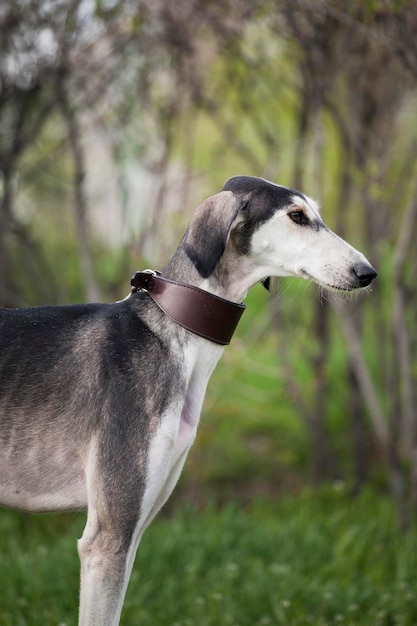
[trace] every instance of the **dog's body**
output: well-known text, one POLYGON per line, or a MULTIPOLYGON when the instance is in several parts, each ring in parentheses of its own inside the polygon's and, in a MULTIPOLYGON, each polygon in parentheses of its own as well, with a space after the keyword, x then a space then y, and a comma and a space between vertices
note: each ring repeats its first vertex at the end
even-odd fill
MULTIPOLYGON (((137 548, 143 532, 169 496, 176 483, 195 436, 208 380, 224 348, 190 332, 162 312, 145 291, 138 291, 119 303, 3 310, 0 315, 0 502, 6 506, 34 511, 88 509, 87 525, 78 545, 81 564, 80 626, 115 626, 119 621, 123 600, 137 548)), ((326 228, 313 201, 297 192, 257 178, 239 176, 229 180, 221 192, 205 201, 196 211, 184 237, 162 276, 195 286, 234 302, 241 302, 250 287, 269 276, 300 276, 337 289, 349 290, 368 285, 377 274, 363 256, 326 228)))

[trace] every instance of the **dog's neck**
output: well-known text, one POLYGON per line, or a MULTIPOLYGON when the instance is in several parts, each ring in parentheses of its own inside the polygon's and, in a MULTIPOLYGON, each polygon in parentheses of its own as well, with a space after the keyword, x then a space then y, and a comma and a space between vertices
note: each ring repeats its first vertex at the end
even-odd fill
POLYGON ((266 276, 261 272, 254 272, 250 260, 238 254, 232 247, 228 246, 212 274, 206 278, 202 277, 182 246, 180 246, 168 264, 163 270, 162 274, 170 279, 194 286, 236 303, 240 303, 245 299, 250 288, 266 276))

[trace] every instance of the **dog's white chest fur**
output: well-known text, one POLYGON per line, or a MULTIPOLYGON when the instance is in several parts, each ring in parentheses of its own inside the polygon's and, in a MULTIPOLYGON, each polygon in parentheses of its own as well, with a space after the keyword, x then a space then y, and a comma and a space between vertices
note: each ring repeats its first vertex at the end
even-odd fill
POLYGON ((152 440, 148 454, 148 469, 146 487, 142 504, 141 518, 146 519, 154 515, 173 490, 181 472, 188 453, 195 439, 208 381, 223 351, 223 347, 209 343, 204 340, 196 340, 185 349, 184 354, 188 383, 185 396, 179 397, 172 403, 161 417, 159 427, 152 440))

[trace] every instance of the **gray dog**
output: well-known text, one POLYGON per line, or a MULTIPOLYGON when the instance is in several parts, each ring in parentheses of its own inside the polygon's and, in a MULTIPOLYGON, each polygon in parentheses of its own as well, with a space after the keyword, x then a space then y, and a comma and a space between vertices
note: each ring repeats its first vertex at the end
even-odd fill
POLYGON ((368 286, 377 274, 363 255, 329 230, 320 216, 316 203, 300 193, 259 178, 238 176, 227 181, 221 192, 205 200, 197 209, 176 252, 162 273, 147 271, 134 274, 132 293, 123 301, 110 304, 87 304, 68 306, 52 306, 0 311, 0 502, 6 506, 32 511, 88 510, 87 524, 77 547, 81 562, 81 584, 79 624, 83 626, 117 626, 134 558, 142 534, 172 492, 194 440, 208 380, 243 311, 242 302, 251 286, 272 276, 298 276, 338 290, 352 290, 368 286))

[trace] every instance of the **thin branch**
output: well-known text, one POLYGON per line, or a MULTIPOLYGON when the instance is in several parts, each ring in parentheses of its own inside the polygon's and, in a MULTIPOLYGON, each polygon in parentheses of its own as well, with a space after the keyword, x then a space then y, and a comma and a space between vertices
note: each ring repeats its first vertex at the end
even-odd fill
POLYGON ((332 304, 338 315, 345 335, 347 348, 351 362, 352 367, 355 373, 364 403, 367 408, 369 416, 379 443, 382 449, 386 451, 388 447, 389 433, 386 421, 376 388, 372 379, 371 373, 364 356, 359 334, 345 303, 339 300, 334 300, 332 304))

